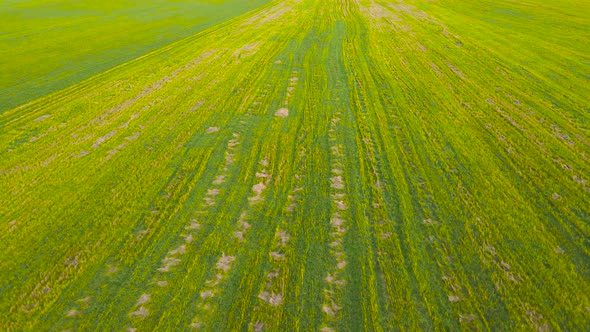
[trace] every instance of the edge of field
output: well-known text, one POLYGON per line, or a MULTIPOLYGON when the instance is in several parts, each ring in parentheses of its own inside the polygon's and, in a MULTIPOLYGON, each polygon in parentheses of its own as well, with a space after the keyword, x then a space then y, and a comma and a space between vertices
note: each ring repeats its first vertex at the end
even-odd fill
POLYGON ((44 103, 44 106, 59 103, 73 91, 85 91, 93 88, 93 83, 107 76, 112 73, 120 70, 125 67, 133 65, 140 61, 160 55, 169 51, 179 46, 195 40, 240 21, 250 17, 263 10, 277 4, 277 0, 271 0, 271 1, 244 13, 231 18, 188 36, 175 41, 130 60, 114 66, 104 71, 95 74, 78 82, 59 90, 47 94, 15 107, 0 112, 0 129, 12 119, 19 116, 24 111, 28 109, 33 108, 42 102, 46 102, 48 100, 52 100, 48 103, 44 103))

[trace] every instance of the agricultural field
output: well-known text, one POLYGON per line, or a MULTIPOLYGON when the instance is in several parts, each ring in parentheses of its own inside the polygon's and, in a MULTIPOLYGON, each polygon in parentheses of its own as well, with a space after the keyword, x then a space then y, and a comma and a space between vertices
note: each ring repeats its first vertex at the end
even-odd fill
POLYGON ((25 19, 5 10, 0 37, 0 246, 0 331, 432 331, 590 331, 590 2, 582 0, 388 0, 148 1, 153 7, 130 1, 70 2, 78 15, 43 17, 65 1, 7 1, 0 8, 29 6, 43 24, 36 36, 19 27, 25 19), (11 46, 18 33, 24 33, 35 41, 11 46), (110 5, 123 12, 88 18, 91 11, 111 12, 110 5), (131 18, 152 17, 151 23, 137 24, 131 18), (116 20, 117 29, 103 23, 116 20))
POLYGON ((0 86, 0 112, 10 109, 66 87, 161 47, 267 3, 268 0, 102 0, 1 0, 0 5, 0 86))

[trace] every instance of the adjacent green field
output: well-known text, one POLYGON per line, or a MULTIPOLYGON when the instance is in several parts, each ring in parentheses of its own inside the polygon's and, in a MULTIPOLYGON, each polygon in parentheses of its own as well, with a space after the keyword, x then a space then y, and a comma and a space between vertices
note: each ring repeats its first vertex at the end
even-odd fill
POLYGON ((387 331, 406 330, 577 331, 590 330, 590 97, 590 6, 586 1, 427 0, 284 0, 271 3, 42 98, 0 113, 0 330, 143 331, 387 331))
POLYGON ((98 1, 92 0, 3 0, 0 4, 0 93, 0 112, 4 111, 69 86, 96 74, 199 31, 265 4, 269 0, 102 0, 98 1))

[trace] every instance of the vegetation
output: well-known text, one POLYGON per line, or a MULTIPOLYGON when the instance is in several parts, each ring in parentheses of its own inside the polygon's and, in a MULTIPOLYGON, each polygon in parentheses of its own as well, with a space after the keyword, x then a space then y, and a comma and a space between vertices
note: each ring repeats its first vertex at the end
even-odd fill
POLYGON ((2 66, 0 76, 0 112, 4 111, 72 85, 99 73, 161 47, 264 4, 269 0, 177 0, 173 1, 159 0, 124 1, 120 0, 68 0, 64 1, 46 0, 3 0, 0 6, 0 62, 2 66))
MULTIPOLYGON (((0 330, 201 330, 216 331, 507 330, 590 330, 590 206, 589 185, 590 5, 582 0, 470 1, 277 0, 29 103, 0 114, 0 330)), ((11 64, 0 62, 3 72, 16 73, 11 64)), ((123 33, 108 37, 115 42, 130 37, 123 33)))

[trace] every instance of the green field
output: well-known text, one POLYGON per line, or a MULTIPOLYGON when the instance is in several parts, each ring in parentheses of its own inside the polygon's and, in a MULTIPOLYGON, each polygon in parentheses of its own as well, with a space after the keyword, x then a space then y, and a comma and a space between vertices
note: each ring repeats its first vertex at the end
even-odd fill
POLYGON ((269 2, 268 0, 130 0, 3 0, 0 4, 0 93, 0 112, 12 108, 79 82, 84 79, 175 41, 269 2))
POLYGON ((62 17, 60 2, 48 0, 4 3, 0 8, 28 6, 40 22, 31 22, 7 9, 0 36, 0 209, 0 331, 418 331, 588 331, 590 325, 590 3, 583 0, 311 0, 203 2, 179 1, 68 2, 67 8, 81 15, 62 17), (216 22, 223 17, 225 21, 197 33, 200 22, 216 22), (84 22, 94 10, 108 13, 84 22), (146 16, 152 19, 149 24, 136 24, 146 16))

